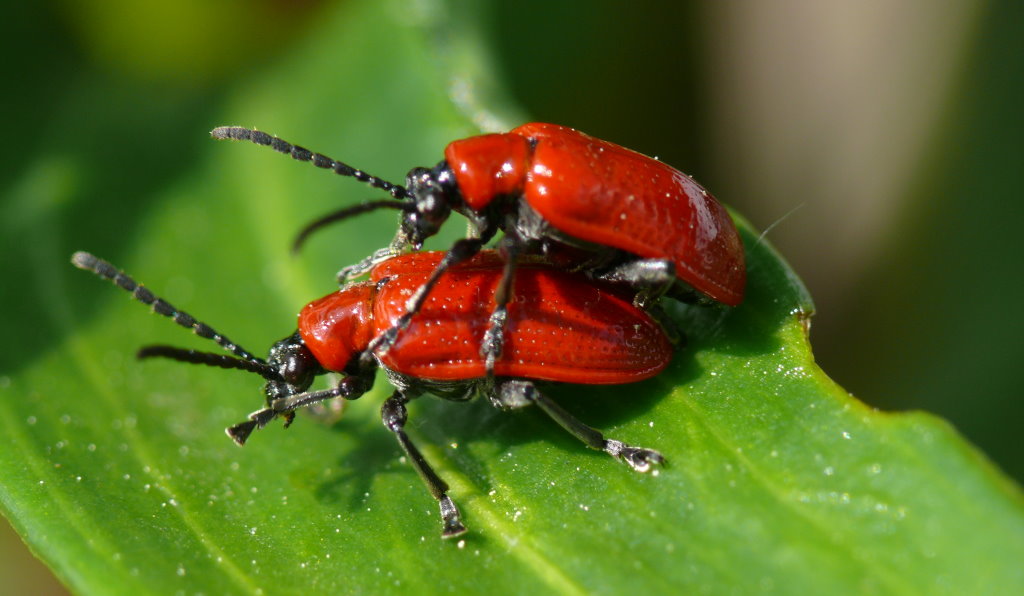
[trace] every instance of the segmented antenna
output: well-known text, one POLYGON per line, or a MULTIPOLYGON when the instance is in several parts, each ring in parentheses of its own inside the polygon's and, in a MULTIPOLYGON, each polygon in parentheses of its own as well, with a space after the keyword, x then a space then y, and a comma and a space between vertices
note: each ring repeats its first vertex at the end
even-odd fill
POLYGON ((151 307, 153 312, 172 319, 177 324, 191 330, 198 336, 212 340, 224 349, 241 359, 262 367, 266 370, 272 370, 264 360, 252 354, 209 326, 195 319, 187 313, 177 309, 169 303, 153 294, 146 288, 108 262, 87 252, 79 251, 72 256, 71 261, 74 266, 94 273, 100 277, 108 280, 128 292, 137 300, 151 307))
POLYGON ((293 242, 292 253, 298 253, 305 242, 313 232, 329 224, 371 211, 388 208, 409 212, 415 210, 415 206, 410 202, 395 203, 387 199, 382 200, 370 201, 331 212, 311 222, 301 229, 293 242))
POLYGON ((283 381, 282 377, 269 365, 226 355, 164 345, 151 345, 142 347, 136 354, 138 360, 157 357, 194 364, 199 364, 227 369, 238 369, 258 374, 268 381, 283 381))
POLYGON ((213 139, 249 141, 257 145, 268 146, 281 153, 288 154, 294 159, 305 162, 309 162, 320 168, 333 170, 338 175, 352 177, 373 187, 386 191, 395 199, 403 199, 409 196, 408 191, 404 187, 373 176, 353 167, 324 155, 309 150, 258 130, 232 126, 214 128, 210 133, 213 139))

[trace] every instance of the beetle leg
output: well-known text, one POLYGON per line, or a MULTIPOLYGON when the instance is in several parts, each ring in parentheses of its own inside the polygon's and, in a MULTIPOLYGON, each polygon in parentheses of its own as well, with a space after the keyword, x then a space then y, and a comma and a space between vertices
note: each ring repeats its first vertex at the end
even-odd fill
POLYGON ((286 417, 286 426, 290 424, 296 409, 338 397, 343 397, 347 399, 356 399, 370 389, 373 379, 372 375, 367 378, 359 376, 346 376, 339 381, 338 385, 331 389, 298 393, 288 397, 273 400, 268 407, 254 412, 249 415, 247 420, 226 429, 227 434, 239 445, 243 445, 253 431, 264 427, 275 418, 280 415, 286 417))
POLYGON ((449 268, 471 258, 479 252, 489 238, 464 238, 455 242, 435 268, 428 279, 413 295, 406 304, 406 312, 400 316, 396 324, 373 339, 360 358, 365 363, 372 362, 374 354, 381 356, 385 354, 396 341, 399 333, 408 327, 413 317, 422 307, 430 292, 449 268))
POLYGON ((345 267, 338 271, 336 275, 337 282, 340 286, 344 286, 347 281, 364 274, 378 264, 402 253, 403 249, 392 245, 378 250, 358 263, 352 264, 345 267))
POLYGON ((508 312, 507 305, 513 293, 513 282, 516 263, 520 249, 520 244, 515 242, 502 243, 505 262, 502 277, 494 295, 495 307, 489 318, 488 325, 481 344, 480 353, 485 360, 485 369, 487 378, 493 381, 496 361, 501 356, 504 340, 504 333, 507 322, 508 312))
POLYGON ((674 319, 668 315, 659 303, 647 305, 646 311, 650 316, 660 327, 673 346, 677 348, 682 348, 686 346, 686 338, 685 334, 680 328, 674 319))
POLYGON ((675 263, 667 259, 636 259, 616 266, 609 270, 598 275, 599 279, 616 283, 626 283, 640 289, 634 299, 634 305, 640 308, 645 308, 654 303, 672 288, 676 281, 675 263))
POLYGON ((600 431, 583 423, 539 391, 532 382, 525 380, 511 380, 500 383, 491 397, 492 403, 503 409, 519 408, 529 404, 536 404, 553 420, 589 447, 603 451, 614 457, 623 461, 636 471, 647 472, 653 464, 663 464, 664 458, 658 451, 629 445, 620 441, 606 438, 600 431))
POLYGON ((404 426, 407 420, 407 410, 405 405, 411 398, 400 390, 396 390, 383 404, 381 410, 382 420, 386 428, 394 433, 401 447, 426 485, 432 496, 438 501, 443 525, 442 538, 451 538, 465 533, 467 529, 461 522, 459 510, 447 494, 448 486, 434 471, 404 431, 404 426))

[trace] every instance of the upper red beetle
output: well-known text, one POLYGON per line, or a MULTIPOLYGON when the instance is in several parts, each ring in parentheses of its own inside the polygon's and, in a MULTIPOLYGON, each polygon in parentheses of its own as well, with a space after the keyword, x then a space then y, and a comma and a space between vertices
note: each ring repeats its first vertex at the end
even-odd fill
POLYGON ((644 306, 665 293, 684 299, 704 298, 735 306, 742 301, 746 278, 743 247, 734 224, 723 206, 692 178, 657 160, 563 126, 531 122, 506 133, 481 135, 451 142, 445 150, 445 159, 432 169, 415 168, 409 172, 404 188, 261 132, 237 127, 221 127, 211 132, 216 139, 249 140, 388 191, 394 199, 366 203, 332 213, 308 225, 299 236, 297 245, 312 231, 333 221, 378 208, 395 208, 404 212, 398 234, 390 246, 339 272, 340 277, 355 277, 390 256, 421 247, 424 240, 435 234, 453 210, 467 217, 475 229, 473 236, 457 241, 418 292, 409 299, 408 312, 371 347, 382 352, 392 344, 447 268, 476 254, 500 229, 506 233, 500 245, 508 261, 483 349, 492 364, 500 352, 513 271, 520 253, 543 253, 554 262, 585 271, 591 277, 628 284, 636 290, 636 303, 644 306))
POLYGON ((596 384, 628 383, 653 377, 668 364, 673 350, 659 324, 632 303, 628 294, 592 283, 584 277, 525 260, 518 269, 516 300, 509 304, 503 358, 497 362, 491 377, 479 348, 488 330, 492 304, 503 277, 503 259, 488 251, 450 270, 446 284, 432 293, 410 326, 385 355, 361 359, 374 338, 404 315, 407 297, 417 291, 441 261, 442 253, 419 253, 389 260, 374 268, 369 281, 352 284, 306 306, 299 315, 298 330, 273 345, 266 360, 257 357, 208 326, 156 296, 105 261, 82 251, 72 257, 73 264, 108 279, 163 315, 222 346, 231 356, 159 345, 141 348, 139 358, 162 357, 193 363, 246 370, 265 377, 266 407, 251 414, 248 420, 228 429, 229 436, 242 445, 251 433, 281 415, 289 425, 297 408, 333 398, 356 399, 370 389, 379 365, 397 389, 382 405, 382 422, 391 430, 440 506, 444 538, 465 533, 459 511, 447 494, 448 489, 403 430, 407 416, 405 403, 426 392, 459 401, 482 393, 498 408, 509 409, 534 404, 589 447, 604 451, 642 472, 664 460, 659 452, 605 438, 601 432, 584 424, 539 392, 533 380, 596 384), (343 375, 334 389, 308 391, 316 375, 334 371, 343 375))

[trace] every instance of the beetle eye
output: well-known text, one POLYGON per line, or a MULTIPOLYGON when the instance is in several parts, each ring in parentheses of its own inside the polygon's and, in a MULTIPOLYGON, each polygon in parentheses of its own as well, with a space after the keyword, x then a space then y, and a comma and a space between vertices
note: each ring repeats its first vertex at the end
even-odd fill
POLYGON ((293 354, 286 358, 281 370, 282 376, 289 384, 297 386, 304 386, 308 384, 311 377, 308 363, 302 354, 293 354))
POLYGON ((320 364, 296 331, 296 333, 278 342, 271 348, 268 361, 271 365, 275 366, 282 379, 289 385, 304 390, 310 386, 315 376, 321 372, 320 364))
POLYGON ((448 202, 443 195, 440 188, 434 187, 418 206, 424 222, 432 227, 434 232, 441 226, 448 217, 451 210, 448 202))

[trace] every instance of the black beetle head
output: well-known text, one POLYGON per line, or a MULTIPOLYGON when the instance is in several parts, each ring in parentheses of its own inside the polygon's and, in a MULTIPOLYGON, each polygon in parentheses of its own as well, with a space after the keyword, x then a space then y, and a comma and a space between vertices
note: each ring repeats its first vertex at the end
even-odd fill
POLYGON ((306 391, 311 385, 316 376, 324 373, 323 368, 305 344, 297 331, 291 335, 275 343, 268 352, 267 364, 279 375, 281 380, 268 380, 265 386, 268 407, 276 399, 288 397, 306 391))
POLYGON ((414 249, 419 250, 426 239, 436 234, 460 201, 459 193, 452 174, 446 162, 442 162, 432 170, 419 167, 410 171, 406 179, 406 187, 409 195, 412 199, 412 208, 406 211, 401 223, 401 232, 414 249))

